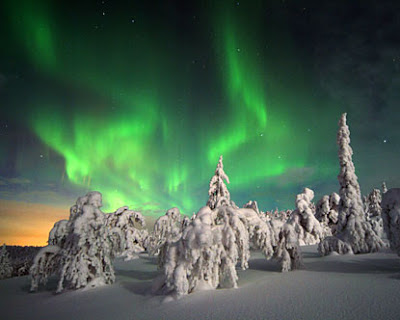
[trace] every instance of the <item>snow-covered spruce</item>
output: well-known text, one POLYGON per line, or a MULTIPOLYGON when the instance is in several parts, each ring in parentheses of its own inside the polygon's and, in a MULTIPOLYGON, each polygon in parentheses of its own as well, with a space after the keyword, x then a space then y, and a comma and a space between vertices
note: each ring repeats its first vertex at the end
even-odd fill
POLYGON ((207 204, 211 209, 215 209, 216 207, 226 205, 236 207, 234 203, 230 198, 230 194, 226 186, 224 180, 229 184, 229 178, 224 171, 223 166, 223 156, 221 155, 214 175, 211 179, 209 185, 209 192, 208 190, 209 198, 207 204))
POLYGON ((144 229, 145 225, 145 220, 142 214, 139 212, 131 210, 126 206, 124 206, 112 213, 106 215, 106 223, 112 237, 113 251, 120 257, 125 258, 126 261, 139 257, 137 254, 146 250, 146 243, 148 235, 148 231, 144 229))
POLYGON ((296 209, 292 213, 287 223, 292 226, 297 234, 299 245, 311 245, 319 243, 324 236, 323 231, 321 225, 315 216, 315 208, 311 200, 314 198, 314 192, 308 188, 304 188, 303 193, 297 195, 295 203, 296 209))
POLYGON ((382 198, 381 193, 379 189, 373 189, 366 199, 365 203, 365 207, 366 219, 370 223, 372 228, 377 235, 382 239, 386 237, 384 233, 382 215, 381 217, 382 210, 381 206, 382 198))
POLYGON ((366 220, 357 177, 355 173, 355 168, 352 159, 353 150, 350 146, 350 132, 346 122, 346 112, 341 117, 339 123, 339 128, 337 136, 337 143, 339 147, 338 156, 339 154, 340 171, 338 178, 340 186, 340 201, 338 209, 338 222, 335 236, 325 238, 319 245, 318 249, 321 255, 326 255, 334 251, 340 254, 351 253, 365 253, 377 251, 385 245, 372 229, 370 225, 366 220))
POLYGON ((336 232, 336 228, 338 220, 338 207, 340 199, 339 195, 334 192, 330 195, 325 195, 321 198, 317 204, 315 217, 320 223, 323 230, 323 234, 324 234, 323 238, 334 235, 336 232))
POLYGON ((247 269, 249 255, 248 234, 245 226, 236 213, 232 208, 224 206, 212 211, 207 205, 199 210, 195 217, 184 230, 181 238, 167 247, 166 256, 160 288, 161 291, 174 297, 179 297, 197 290, 212 289, 219 287, 237 287, 238 276, 235 267, 239 260, 243 269, 247 269))
POLYGON ((392 188, 383 194, 383 199, 381 204, 382 208, 382 215, 384 230, 390 243, 390 247, 400 256, 400 188, 392 188))
POLYGON ((4 243, 0 252, 0 279, 3 279, 10 278, 12 275, 13 268, 5 245, 4 243))
MULTIPOLYGON (((114 272, 111 261, 113 257, 111 235, 106 224, 106 218, 103 212, 99 209, 102 205, 102 197, 100 192, 89 192, 86 196, 78 198, 75 205, 70 208, 70 217, 66 226, 67 234, 64 241, 55 241, 57 237, 49 236, 58 245, 49 245, 41 249, 34 259, 34 263, 31 268, 30 272, 32 279, 31 286, 31 290, 35 291, 41 283, 45 284, 49 276, 54 273, 58 273, 59 277, 57 292, 61 292, 65 286, 74 289, 90 286, 95 286, 112 283, 115 279, 114 272)), ((50 234, 56 234, 59 233, 55 231, 50 234)))
POLYGON ((388 190, 386 184, 386 182, 383 182, 382 185, 382 194, 386 193, 388 190))

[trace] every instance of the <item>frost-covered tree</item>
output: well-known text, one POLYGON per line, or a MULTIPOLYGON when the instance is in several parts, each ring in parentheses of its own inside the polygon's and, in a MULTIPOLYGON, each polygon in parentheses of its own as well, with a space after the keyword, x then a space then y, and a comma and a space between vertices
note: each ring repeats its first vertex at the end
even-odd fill
POLYGON ((177 298, 197 290, 212 289, 219 287, 237 287, 237 279, 236 264, 240 261, 243 269, 248 267, 247 262, 249 257, 248 238, 247 230, 233 208, 222 206, 213 211, 207 206, 200 209, 196 216, 184 230, 181 238, 177 241, 170 244, 167 249, 162 278, 160 282, 160 290, 177 298))
POLYGON ((249 234, 250 247, 254 249, 261 250, 267 259, 275 258, 280 262, 282 272, 284 272, 296 269, 302 266, 302 261, 298 235, 293 225, 287 223, 279 218, 269 220, 261 218, 253 208, 244 208, 238 209, 232 208, 230 209, 235 211, 244 223, 249 234))
POLYGON ((229 178, 224 171, 223 166, 223 156, 221 155, 214 175, 211 179, 209 185, 209 192, 208 190, 209 198, 207 204, 211 209, 215 209, 216 207, 224 205, 232 206, 236 207, 233 202, 230 198, 230 194, 224 181, 226 181, 229 185, 229 178))
POLYGON ((326 237, 320 244, 318 250, 322 255, 326 255, 333 251, 335 251, 341 254, 352 252, 356 254, 361 253, 375 252, 384 246, 383 242, 372 229, 370 225, 366 220, 358 181, 352 159, 353 150, 350 146, 350 132, 346 122, 346 112, 341 117, 339 123, 339 128, 337 136, 337 143, 339 147, 338 156, 339 154, 340 171, 338 178, 340 186, 339 193, 340 197, 338 221, 336 235, 331 237, 326 237))
POLYGON ((8 254, 7 249, 5 244, 4 243, 0 252, 0 279, 3 279, 10 278, 12 275, 13 268, 8 254))
POLYGON ((30 271, 32 279, 31 286, 31 290, 35 291, 40 283, 45 284, 49 276, 54 273, 58 273, 59 277, 57 292, 61 292, 65 286, 75 289, 90 286, 95 286, 112 283, 115 278, 112 263, 113 253, 112 249, 113 247, 111 234, 106 222, 106 217, 100 209, 102 205, 102 198, 101 193, 93 191, 88 193, 86 196, 78 198, 76 204, 70 208, 70 217, 66 226, 67 234, 63 241, 53 235, 64 233, 59 231, 62 224, 56 224, 54 232, 51 232, 50 237, 53 243, 41 249, 35 258, 30 271))
POLYGON ((314 197, 314 192, 308 188, 304 188, 303 193, 297 195, 295 203, 296 209, 292 213, 287 223, 288 224, 292 225, 294 229, 298 236, 297 237, 300 245, 310 245, 315 244, 320 242, 323 237, 323 230, 319 222, 315 216, 315 207, 312 202, 312 200, 314 197))
POLYGON ((383 194, 382 207, 382 215, 384 230, 390 243, 390 247, 400 256, 400 188, 390 188, 387 192, 383 194))
POLYGON ((385 194, 388 190, 385 182, 383 182, 382 185, 382 194, 385 194))
POLYGON ((382 216, 381 217, 382 211, 381 205, 382 199, 381 193, 379 189, 373 189, 370 194, 369 194, 365 203, 366 205, 366 217, 367 221, 371 224, 371 226, 374 231, 380 238, 384 238, 384 234, 382 216))
POLYGON ((267 259, 273 258, 274 250, 277 244, 277 237, 271 224, 262 218, 257 212, 254 208, 246 208, 236 209, 231 207, 227 210, 234 210, 245 225, 249 235, 250 247, 254 249, 261 250, 267 259))
POLYGON ((155 223, 152 232, 149 236, 147 242, 147 248, 148 252, 152 255, 158 255, 158 266, 161 270, 165 262, 165 257, 167 248, 169 244, 176 241, 181 237, 182 233, 182 228, 186 226, 190 223, 190 219, 187 218, 181 221, 181 214, 178 208, 175 207, 168 210, 165 215, 158 218, 155 223))
POLYGON ((146 241, 148 236, 148 232, 145 228, 145 220, 142 214, 139 212, 131 210, 126 206, 125 206, 118 209, 114 212, 107 215, 107 219, 106 223, 110 233, 112 234, 113 239, 112 243, 113 243, 114 252, 120 257, 125 258, 125 261, 131 260, 137 258, 137 254, 146 250, 146 241))
POLYGON ((325 195, 321 198, 317 204, 315 217, 320 223, 324 234, 323 238, 334 235, 336 232, 336 228, 338 220, 338 206, 340 201, 340 197, 337 193, 333 192, 330 196, 325 195))

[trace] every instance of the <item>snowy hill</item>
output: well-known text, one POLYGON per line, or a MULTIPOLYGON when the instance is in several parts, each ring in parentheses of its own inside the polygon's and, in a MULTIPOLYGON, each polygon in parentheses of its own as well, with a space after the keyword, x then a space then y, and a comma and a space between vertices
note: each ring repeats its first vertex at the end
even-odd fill
POLYGON ((2 312, 2 319, 97 319, 175 319, 325 319, 398 319, 400 311, 400 258, 394 253, 387 251, 372 254, 350 255, 330 255, 322 258, 318 255, 316 246, 302 247, 305 269, 287 273, 281 273, 279 264, 275 261, 268 261, 259 253, 252 253, 248 270, 244 271, 238 270, 239 278, 239 288, 196 292, 176 301, 163 303, 164 296, 155 296, 151 294, 152 281, 159 273, 156 267, 156 260, 145 255, 131 262, 115 261, 116 281, 113 285, 93 289, 70 291, 58 295, 54 294, 58 282, 50 280, 46 288, 42 288, 36 293, 29 293, 30 281, 28 276, 0 281, 0 308, 2 312))

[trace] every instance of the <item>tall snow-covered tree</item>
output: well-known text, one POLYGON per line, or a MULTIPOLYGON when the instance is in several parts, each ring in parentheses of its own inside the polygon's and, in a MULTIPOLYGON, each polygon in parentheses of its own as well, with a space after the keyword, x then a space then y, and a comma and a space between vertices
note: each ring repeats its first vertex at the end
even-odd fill
POLYGON ((339 147, 338 153, 340 166, 340 172, 338 176, 340 187, 339 193, 340 197, 338 221, 336 235, 332 237, 326 237, 320 244, 318 249, 322 255, 326 255, 333 251, 335 251, 341 254, 349 252, 358 253, 362 253, 375 252, 384 246, 383 242, 372 229, 370 225, 366 220, 358 179, 355 173, 355 168, 352 159, 353 152, 350 146, 350 132, 346 122, 346 112, 341 117, 339 123, 339 128, 337 136, 337 143, 339 147))
POLYGON ((3 279, 10 278, 12 275, 13 268, 5 245, 4 243, 0 252, 0 279, 3 279))
POLYGON ((223 156, 221 155, 214 175, 211 179, 209 185, 209 192, 208 190, 209 198, 207 204, 212 210, 219 206, 224 205, 236 206, 230 198, 230 194, 224 181, 226 181, 229 185, 229 178, 224 171, 223 166, 223 156))

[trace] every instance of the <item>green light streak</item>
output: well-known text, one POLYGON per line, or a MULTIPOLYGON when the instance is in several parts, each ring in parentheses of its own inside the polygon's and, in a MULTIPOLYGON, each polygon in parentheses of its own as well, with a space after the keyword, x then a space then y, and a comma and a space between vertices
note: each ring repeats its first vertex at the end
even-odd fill
MULTIPOLYGON (((217 70, 209 70, 208 80, 223 84, 215 97, 218 101, 208 100, 208 105, 193 107, 198 97, 190 83, 199 83, 201 95, 204 83, 195 81, 200 73, 191 62, 195 51, 181 57, 178 51, 170 52, 165 47, 181 48, 170 29, 164 32, 143 23, 131 30, 106 28, 97 30, 83 22, 75 29, 67 27, 52 14, 51 2, 43 1, 35 2, 26 0, 21 2, 9 1, 8 8, 14 33, 32 65, 65 90, 71 101, 53 97, 44 89, 43 98, 30 103, 32 128, 44 143, 64 157, 66 178, 77 187, 102 192, 106 211, 110 211, 124 205, 151 211, 164 210, 176 205, 184 213, 190 214, 206 203, 208 183, 215 169, 219 156, 223 153, 225 168, 231 180, 230 189, 239 192, 247 191, 256 185, 268 185, 271 177, 278 177, 293 169, 307 167, 312 163, 312 151, 308 144, 307 121, 303 114, 306 103, 298 96, 303 90, 277 79, 276 75, 289 74, 297 68, 286 65, 296 60, 295 51, 290 49, 291 38, 282 32, 278 37, 276 53, 265 52, 264 39, 260 35, 262 29, 256 22, 246 25, 230 10, 219 10, 214 22, 217 30, 221 30, 214 42, 217 70), (63 43, 70 43, 71 50, 65 50, 63 43), (184 68, 196 70, 187 75, 184 68), (286 54, 289 58, 275 61, 286 54), (287 87, 294 87, 290 94, 287 87)), ((261 9, 256 6, 251 14, 254 21, 261 21, 261 9)), ((322 168, 319 172, 328 175, 332 170, 322 168)), ((296 82, 305 82, 299 75, 296 82)))

